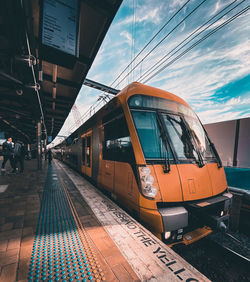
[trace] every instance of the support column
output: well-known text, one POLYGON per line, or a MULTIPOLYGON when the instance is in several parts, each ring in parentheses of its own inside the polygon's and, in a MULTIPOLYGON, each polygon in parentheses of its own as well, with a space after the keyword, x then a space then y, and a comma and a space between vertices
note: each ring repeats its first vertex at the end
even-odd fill
POLYGON ((47 160, 47 138, 45 138, 44 141, 44 148, 45 160, 47 160))
POLYGON ((239 138, 240 124, 240 120, 237 120, 236 123, 235 138, 234 150, 233 161, 233 167, 237 167, 238 161, 237 162, 238 152, 238 146, 239 138))
POLYGON ((37 169, 40 170, 42 169, 42 165, 41 150, 41 121, 38 121, 37 124, 37 169))

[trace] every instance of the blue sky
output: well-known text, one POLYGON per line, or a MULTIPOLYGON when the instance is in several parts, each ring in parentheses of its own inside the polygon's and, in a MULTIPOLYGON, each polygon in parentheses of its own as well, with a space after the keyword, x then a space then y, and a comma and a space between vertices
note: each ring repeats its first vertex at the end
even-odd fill
MULTIPOLYGON (((179 96, 186 100, 198 115, 203 123, 207 123, 250 117, 250 9, 239 17, 213 34, 180 58, 150 79, 146 84, 166 90, 179 96)), ((188 0, 124 0, 111 26, 88 74, 88 78, 110 86, 128 64, 160 29, 188 0)), ((249 5, 250 1, 216 0, 190 0, 184 7, 166 26, 120 78, 121 82, 113 85, 120 90, 133 81, 140 81, 145 82, 145 77, 141 76, 147 71, 152 71, 154 65, 165 56, 170 57, 162 66, 168 63, 197 41, 249 5), (193 40, 173 55, 175 48, 193 32, 213 17, 215 18, 197 32, 204 31, 193 40), (155 50, 148 54, 150 50, 168 34, 169 34, 155 50), (181 22, 196 6, 197 8, 191 15, 181 22), (220 17, 233 8, 226 16, 220 17), (131 71, 137 64, 139 65, 135 70, 131 71), (128 71, 132 73, 124 78, 128 71), (218 21, 211 25, 214 20, 218 21)), ((100 92, 87 87, 83 86, 76 101, 76 105, 80 115, 84 114, 90 106, 97 103, 100 92)), ((62 135, 71 127, 75 120, 72 112, 60 134, 62 135)))

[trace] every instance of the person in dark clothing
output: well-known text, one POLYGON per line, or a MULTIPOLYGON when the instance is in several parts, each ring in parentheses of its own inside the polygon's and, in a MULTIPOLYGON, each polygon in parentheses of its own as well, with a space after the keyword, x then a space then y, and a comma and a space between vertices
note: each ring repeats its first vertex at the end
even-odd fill
POLYGON ((14 147, 14 156, 15 168, 17 172, 17 167, 19 162, 20 168, 20 173, 23 173, 24 169, 24 165, 25 151, 25 147, 23 143, 19 140, 17 140, 14 147))
POLYGON ((52 159, 52 153, 50 149, 48 151, 48 157, 49 165, 51 163, 52 159))
POLYGON ((3 158, 1 173, 4 174, 5 172, 5 166, 8 160, 9 160, 12 168, 12 172, 14 172, 16 171, 15 167, 14 158, 14 144, 11 137, 9 137, 3 144, 3 158))

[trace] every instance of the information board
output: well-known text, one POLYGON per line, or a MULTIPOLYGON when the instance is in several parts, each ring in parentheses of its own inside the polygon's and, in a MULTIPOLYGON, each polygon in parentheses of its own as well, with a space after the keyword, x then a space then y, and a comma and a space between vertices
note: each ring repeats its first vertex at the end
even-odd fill
POLYGON ((43 3, 42 33, 42 44, 54 48, 63 52, 78 57, 78 25, 79 21, 78 0, 44 0, 43 3))

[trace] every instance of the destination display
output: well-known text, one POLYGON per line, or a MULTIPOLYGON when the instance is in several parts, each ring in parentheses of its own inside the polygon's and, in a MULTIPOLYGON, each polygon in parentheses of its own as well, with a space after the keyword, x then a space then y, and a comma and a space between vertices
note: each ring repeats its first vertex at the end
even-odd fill
POLYGON ((78 0, 44 0, 43 3, 42 35, 42 44, 54 48, 63 52, 78 57, 78 25, 79 21, 78 4, 78 0))

